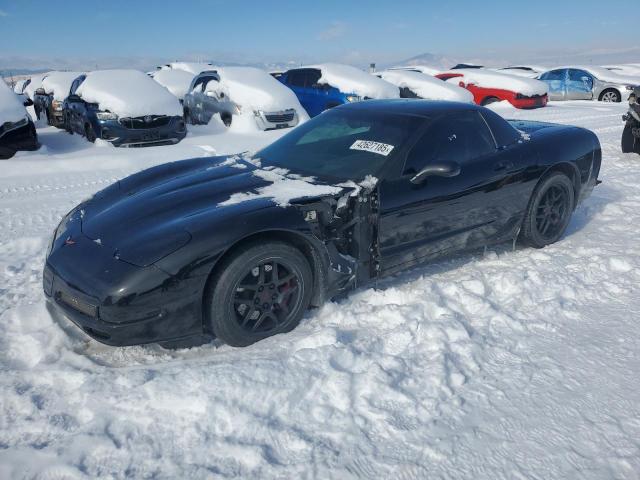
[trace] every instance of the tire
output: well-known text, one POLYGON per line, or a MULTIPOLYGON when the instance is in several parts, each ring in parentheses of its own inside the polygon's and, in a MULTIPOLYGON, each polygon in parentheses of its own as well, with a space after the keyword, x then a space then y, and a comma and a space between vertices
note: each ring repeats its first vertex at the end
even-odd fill
POLYGON ((97 138, 97 137, 94 130, 92 126, 89 123, 85 125, 85 135, 88 141, 94 144, 97 138))
POLYGON ((607 89, 602 92, 599 98, 600 101, 605 102, 612 103, 610 102, 616 103, 620 103, 621 101, 621 95, 617 90, 611 89, 607 89))
POLYGON ((64 119, 64 128, 66 132, 72 135, 74 133, 72 128, 71 127, 71 123, 69 117, 69 115, 65 114, 64 119))
POLYGON ((52 124, 50 111, 47 109, 46 111, 45 109, 47 125, 51 126, 52 124))
POLYGON ((630 153, 634 152, 634 148, 635 146, 636 140, 632 132, 632 126, 627 123, 624 128, 623 133, 621 139, 621 148, 623 153, 630 153))
POLYGON ((230 127, 232 123, 232 115, 228 113, 222 113, 221 115, 221 119, 224 124, 226 127, 230 127))
POLYGON ((482 106, 486 106, 500 101, 500 99, 496 97, 488 97, 484 99, 483 99, 481 103, 482 106))
POLYGON ((229 345, 237 347, 247 346, 270 336, 290 331, 297 326, 309 306, 312 295, 313 278, 309 263, 300 251, 287 243, 275 241, 252 243, 242 247, 222 263, 217 274, 210 280, 205 297, 205 319, 215 336, 229 345), (274 270, 276 275, 278 279, 274 280, 274 270))
POLYGON ((575 194, 573 182, 563 173, 554 172, 539 183, 532 195, 521 231, 521 239, 525 244, 537 248, 542 248, 559 240, 564 233, 570 220, 574 205, 575 194))
POLYGON ((192 122, 189 109, 188 108, 184 108, 183 111, 183 117, 185 124, 191 124, 192 122))

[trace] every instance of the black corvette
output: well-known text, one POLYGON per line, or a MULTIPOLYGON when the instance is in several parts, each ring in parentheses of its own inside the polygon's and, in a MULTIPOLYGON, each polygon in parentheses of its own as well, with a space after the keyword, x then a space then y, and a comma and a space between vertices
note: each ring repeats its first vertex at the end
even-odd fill
POLYGON ((333 109, 296 128, 255 155, 191 159, 151 168, 114 183, 68 213, 55 231, 44 271, 44 290, 51 308, 62 312, 94 339, 114 346, 179 340, 185 342, 215 335, 231 345, 244 346, 271 335, 292 330, 308 308, 379 277, 449 253, 517 239, 534 247, 543 247, 560 239, 577 204, 590 194, 596 184, 601 162, 600 142, 592 132, 576 127, 530 122, 508 122, 483 107, 445 102, 395 100, 362 102, 333 109))

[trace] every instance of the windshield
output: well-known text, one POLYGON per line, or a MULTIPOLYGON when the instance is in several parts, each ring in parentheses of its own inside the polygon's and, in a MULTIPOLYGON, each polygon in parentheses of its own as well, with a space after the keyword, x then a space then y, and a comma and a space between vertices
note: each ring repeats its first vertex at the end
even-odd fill
POLYGON ((397 153, 409 138, 427 119, 421 117, 368 111, 358 111, 338 109, 326 112, 303 124, 256 154, 263 166, 274 166, 309 175, 331 177, 343 180, 359 180, 368 175, 376 175, 383 165, 397 153))

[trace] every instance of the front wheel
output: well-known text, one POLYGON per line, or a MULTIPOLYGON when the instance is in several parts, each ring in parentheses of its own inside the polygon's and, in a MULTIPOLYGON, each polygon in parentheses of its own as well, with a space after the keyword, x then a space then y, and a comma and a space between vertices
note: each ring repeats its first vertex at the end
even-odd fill
POLYGON ((273 241, 251 244, 240 249, 223 263, 210 283, 206 297, 207 315, 210 328, 217 337, 231 346, 247 346, 270 336, 290 331, 297 326, 309 305, 312 294, 312 273, 309 263, 299 250, 289 244, 273 241))
POLYGON ((540 248, 553 243, 560 239, 567 227, 573 210, 575 193, 572 181, 563 173, 557 172, 552 174, 541 182, 535 190, 531 198, 521 231, 521 238, 527 244, 536 248, 540 248))
POLYGON ((600 97, 600 101, 605 102, 621 103, 621 97, 620 93, 615 90, 605 90, 601 95, 600 97))
POLYGON ((88 141, 92 143, 96 142, 97 137, 95 132, 91 124, 86 124, 85 127, 85 135, 88 141))

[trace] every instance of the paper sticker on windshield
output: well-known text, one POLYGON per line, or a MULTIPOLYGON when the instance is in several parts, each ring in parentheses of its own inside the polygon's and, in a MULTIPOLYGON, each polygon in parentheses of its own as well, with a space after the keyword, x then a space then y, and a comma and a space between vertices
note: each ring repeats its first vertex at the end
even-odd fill
POLYGON ((387 144, 373 141, 361 140, 357 140, 351 145, 350 149, 355 150, 360 150, 378 154, 384 156, 388 156, 394 148, 394 146, 387 144))

